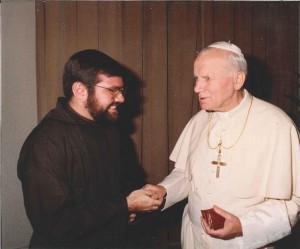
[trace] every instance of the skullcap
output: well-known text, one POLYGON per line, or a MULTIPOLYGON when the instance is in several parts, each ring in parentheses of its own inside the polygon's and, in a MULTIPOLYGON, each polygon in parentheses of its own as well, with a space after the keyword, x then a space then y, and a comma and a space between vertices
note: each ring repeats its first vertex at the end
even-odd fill
POLYGON ((236 54, 242 57, 244 57, 244 55, 242 53, 240 48, 233 44, 229 42, 221 41, 220 42, 216 42, 208 46, 208 47, 212 48, 216 48, 226 50, 236 54))

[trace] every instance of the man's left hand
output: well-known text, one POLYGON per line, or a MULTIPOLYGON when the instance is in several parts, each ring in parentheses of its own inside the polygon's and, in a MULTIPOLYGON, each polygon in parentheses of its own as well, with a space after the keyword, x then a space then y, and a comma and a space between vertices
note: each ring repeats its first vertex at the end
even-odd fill
POLYGON ((240 220, 238 217, 224 210, 217 206, 214 206, 213 208, 215 212, 225 218, 224 227, 221 229, 215 230, 210 228, 204 219, 201 216, 201 221, 203 229, 204 229, 207 234, 212 236, 213 237, 223 239, 230 239, 235 237, 242 236, 243 232, 242 233, 242 228, 240 220))

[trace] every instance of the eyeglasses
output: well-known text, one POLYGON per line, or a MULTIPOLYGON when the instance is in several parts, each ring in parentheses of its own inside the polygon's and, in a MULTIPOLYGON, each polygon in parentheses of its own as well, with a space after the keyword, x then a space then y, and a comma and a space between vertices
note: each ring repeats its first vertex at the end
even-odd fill
POLYGON ((126 95, 127 87, 117 88, 110 88, 98 85, 94 85, 94 86, 102 88, 107 90, 111 92, 115 95, 119 94, 120 92, 124 97, 125 93, 126 95))

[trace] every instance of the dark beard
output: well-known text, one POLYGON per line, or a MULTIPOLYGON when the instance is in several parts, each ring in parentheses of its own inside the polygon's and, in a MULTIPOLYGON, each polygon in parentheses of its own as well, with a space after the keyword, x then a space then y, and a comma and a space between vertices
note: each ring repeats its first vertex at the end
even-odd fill
POLYGON ((88 110, 90 114, 97 123, 113 123, 117 121, 118 119, 118 115, 111 115, 108 111, 111 106, 115 104, 116 103, 113 103, 108 106, 104 109, 99 107, 98 103, 93 93, 90 93, 88 97, 86 107, 88 110))

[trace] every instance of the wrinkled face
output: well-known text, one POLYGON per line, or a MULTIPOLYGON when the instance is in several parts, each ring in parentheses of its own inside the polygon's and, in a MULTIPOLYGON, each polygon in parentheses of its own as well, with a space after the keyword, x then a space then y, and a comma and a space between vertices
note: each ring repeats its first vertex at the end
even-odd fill
POLYGON ((228 52, 218 49, 212 49, 205 52, 197 57, 194 63, 194 73, 195 81, 194 92, 198 94, 200 105, 203 110, 207 110, 225 112, 231 110, 239 104, 239 95, 238 90, 240 90, 242 86, 238 80, 238 72, 232 69, 228 61, 226 56, 228 52))
POLYGON ((93 91, 89 95, 87 101, 86 107, 93 118, 96 122, 103 121, 116 121, 118 118, 118 111, 117 106, 125 101, 123 94, 119 90, 123 88, 123 81, 121 77, 114 76, 110 77, 99 73, 97 83, 94 87, 93 91))

